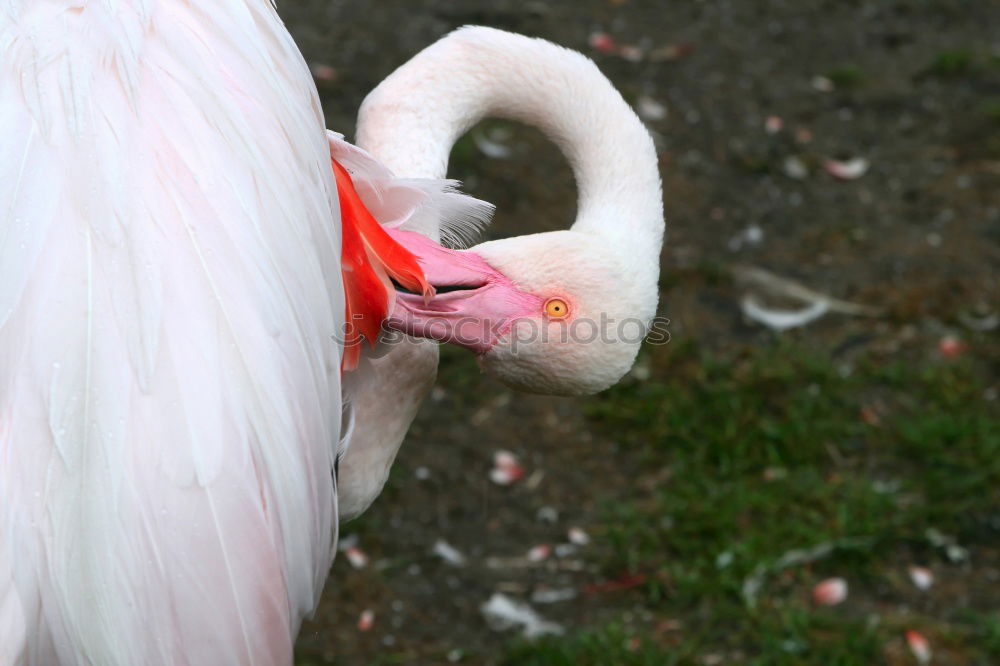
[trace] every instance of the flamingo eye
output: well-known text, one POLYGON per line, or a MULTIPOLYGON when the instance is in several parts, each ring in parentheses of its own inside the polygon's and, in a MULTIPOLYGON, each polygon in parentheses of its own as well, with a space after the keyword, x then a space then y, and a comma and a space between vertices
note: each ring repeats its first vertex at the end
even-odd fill
POLYGON ((552 298, 545 302, 545 313, 552 318, 565 318, 568 314, 568 306, 564 300, 557 298, 552 298))

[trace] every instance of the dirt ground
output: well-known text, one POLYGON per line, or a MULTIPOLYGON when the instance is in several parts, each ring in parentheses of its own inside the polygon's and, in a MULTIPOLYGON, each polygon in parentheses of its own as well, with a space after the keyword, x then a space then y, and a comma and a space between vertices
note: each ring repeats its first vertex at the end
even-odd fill
MULTIPOLYGON (((740 309, 741 288, 732 278, 735 266, 756 266, 829 295, 886 309, 881 317, 828 316, 789 337, 835 359, 877 348, 904 358, 956 331, 972 342, 978 372, 995 385, 999 360, 997 331, 969 332, 963 322, 982 322, 1000 306, 1000 5, 995 2, 774 0, 765 1, 513 0, 311 0, 279 3, 279 10, 317 76, 328 126, 351 137, 356 110, 367 91, 411 55, 459 25, 481 24, 539 36, 589 54, 629 101, 642 109, 660 150, 669 233, 663 259, 661 310, 669 319, 673 345, 689 339, 720 354, 773 341, 775 334, 746 320, 740 309), (864 158, 870 167, 859 179, 843 182, 826 173, 825 161, 864 158), (589 44, 594 33, 606 33, 618 47, 597 50, 589 44)), ((568 528, 597 522, 596 495, 634 495, 634 461, 623 459, 614 439, 588 428, 578 401, 516 394, 478 374, 472 359, 449 353, 437 389, 411 430, 386 491, 365 517, 343 529, 371 559, 366 567, 355 570, 342 553, 334 565, 321 608, 300 635, 298 656, 302 664, 437 663, 496 663, 512 635, 488 627, 478 607, 497 590, 517 595, 541 585, 586 587, 599 578, 592 561, 553 557, 545 567, 516 567, 489 558, 521 558, 533 545, 565 541, 568 528), (522 458, 531 481, 504 489, 488 481, 493 452, 507 448, 522 458), (431 552, 441 539, 466 555, 469 565, 453 568, 431 552), (366 608, 375 612, 373 628, 359 632, 358 618, 366 608)), ((491 124, 477 131, 510 149, 506 159, 490 159, 466 139, 456 150, 449 175, 465 182, 467 190, 499 207, 488 237, 564 228, 573 220, 575 192, 570 171, 556 149, 531 129, 491 124)), ((629 596, 582 596, 573 602, 545 606, 545 616, 573 627, 585 627, 642 612, 629 596)), ((982 572, 958 585, 977 586, 990 576, 982 572)))

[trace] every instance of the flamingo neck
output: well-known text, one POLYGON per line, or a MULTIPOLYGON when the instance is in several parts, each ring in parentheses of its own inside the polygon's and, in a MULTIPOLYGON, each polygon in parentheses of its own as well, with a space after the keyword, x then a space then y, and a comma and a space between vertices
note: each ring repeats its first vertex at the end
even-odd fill
POLYGON ((578 215, 572 230, 603 236, 611 247, 618 247, 631 259, 657 266, 663 231, 662 199, 655 147, 646 128, 593 62, 580 54, 544 41, 491 29, 464 28, 424 50, 382 82, 364 101, 359 118, 358 144, 373 154, 398 176, 443 178, 446 174, 449 154, 457 138, 485 117, 507 118, 537 127, 559 146, 573 168, 578 188, 578 215))

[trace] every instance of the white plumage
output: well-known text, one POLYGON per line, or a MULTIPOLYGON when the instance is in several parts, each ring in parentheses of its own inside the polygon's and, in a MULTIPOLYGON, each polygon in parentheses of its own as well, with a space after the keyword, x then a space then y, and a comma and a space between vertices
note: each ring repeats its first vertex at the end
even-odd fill
POLYGON ((287 662, 298 623, 314 605, 329 566, 336 526, 336 491, 330 468, 340 434, 339 348, 329 336, 344 324, 338 213, 321 113, 308 70, 269 2, 153 0, 1 0, 0 10, 0 283, 0 662, 7 664, 266 664, 287 662))

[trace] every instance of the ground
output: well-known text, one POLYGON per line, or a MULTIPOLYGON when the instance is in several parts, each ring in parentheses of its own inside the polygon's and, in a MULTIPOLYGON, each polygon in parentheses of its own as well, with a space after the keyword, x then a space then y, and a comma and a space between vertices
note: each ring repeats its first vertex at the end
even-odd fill
MULTIPOLYGON (((315 618, 301 631, 298 664, 917 664, 905 632, 916 631, 928 641, 935 664, 1000 664, 1000 333, 994 318, 1000 305, 1000 5, 956 0, 892 1, 643 2, 638 0, 493 1, 313 0, 278 7, 316 74, 329 126, 351 137, 355 112, 367 91, 416 51, 460 24, 484 24, 547 38, 589 54, 644 117, 659 144, 668 221, 660 311, 669 321, 670 343, 645 346, 635 371, 619 387, 590 399, 559 399, 515 394, 480 374, 472 358, 456 349, 444 354, 437 388, 412 428, 385 491, 368 513, 342 530, 370 560, 357 569, 340 553, 315 618), (805 327, 778 334, 747 319, 741 310, 746 266, 761 268, 826 294, 880 309, 874 317, 829 313, 805 327), (533 640, 490 626, 479 609, 497 591, 530 606, 565 633, 533 640), (513 451, 526 470, 524 479, 505 487, 487 478, 499 449, 513 451), (827 607, 812 600, 813 586, 833 576, 847 582, 847 600, 827 607), (870 165, 862 177, 841 182, 824 169, 825 160, 860 158, 870 165), (450 565, 432 551, 440 539, 465 555, 464 566, 450 565), (910 580, 912 566, 929 568, 935 582, 923 591, 910 580), (590 542, 567 546, 572 527, 583 529, 590 542), (365 610, 374 612, 370 629, 357 626, 365 610)), ((488 158, 469 136, 453 152, 450 174, 499 207, 489 237, 561 228, 572 222, 575 194, 570 170, 554 148, 532 130, 489 122, 473 133, 508 147, 505 159, 488 158)))

